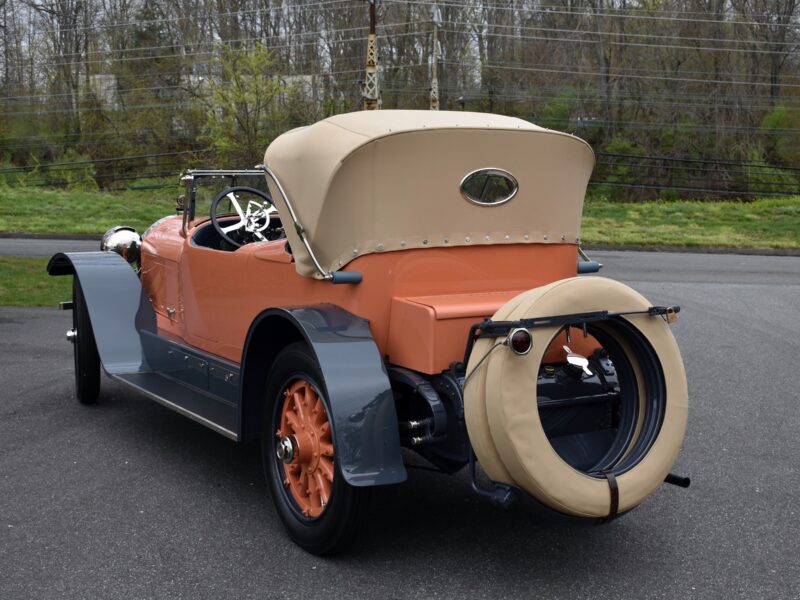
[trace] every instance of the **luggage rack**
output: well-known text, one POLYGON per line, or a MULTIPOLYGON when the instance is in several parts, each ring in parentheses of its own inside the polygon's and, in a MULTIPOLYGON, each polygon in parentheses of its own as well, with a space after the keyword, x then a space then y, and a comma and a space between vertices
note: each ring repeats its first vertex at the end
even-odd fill
POLYGON ((638 315, 661 316, 668 324, 675 321, 680 310, 680 306, 674 306, 653 306, 645 310, 612 312, 612 311, 597 311, 545 317, 536 317, 511 321, 494 321, 488 317, 481 322, 473 324, 470 328, 464 357, 462 362, 453 364, 452 368, 458 372, 465 372, 468 363, 476 340, 483 338, 495 338, 508 336, 512 332, 518 329, 531 329, 563 325, 579 325, 585 328, 588 323, 603 321, 624 316, 638 315))

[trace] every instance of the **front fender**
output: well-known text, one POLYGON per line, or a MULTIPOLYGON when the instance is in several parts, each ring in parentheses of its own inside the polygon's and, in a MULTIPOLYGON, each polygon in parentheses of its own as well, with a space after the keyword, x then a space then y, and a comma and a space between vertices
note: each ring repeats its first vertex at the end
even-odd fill
MULTIPOLYGON (((269 365, 248 363, 248 350, 260 325, 264 323, 290 324, 305 340, 317 359, 323 375, 325 390, 333 423, 334 437, 342 473, 346 481, 353 486, 372 486, 404 482, 407 475, 402 459, 397 419, 391 387, 384 364, 366 321, 334 305, 317 305, 291 308, 270 308, 261 313, 251 325, 243 353, 242 370, 242 381, 248 381, 248 369, 267 369, 269 365)), ((263 335, 269 336, 273 326, 268 326, 263 335)))
POLYGON ((47 266, 48 273, 53 276, 72 275, 78 278, 85 298, 101 362, 105 371, 110 375, 150 371, 140 336, 141 331, 156 332, 156 318, 151 306, 144 293, 140 281, 129 264, 117 253, 97 252, 58 253, 51 258, 47 266))

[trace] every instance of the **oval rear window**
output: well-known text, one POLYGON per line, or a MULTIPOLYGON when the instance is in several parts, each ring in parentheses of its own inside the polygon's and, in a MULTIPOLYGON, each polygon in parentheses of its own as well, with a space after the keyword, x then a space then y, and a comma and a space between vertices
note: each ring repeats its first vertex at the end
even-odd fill
POLYGON ((518 182, 509 172, 496 168, 483 168, 470 173, 461 181, 460 190, 463 197, 473 203, 483 206, 490 206, 502 204, 512 199, 518 191, 518 182))

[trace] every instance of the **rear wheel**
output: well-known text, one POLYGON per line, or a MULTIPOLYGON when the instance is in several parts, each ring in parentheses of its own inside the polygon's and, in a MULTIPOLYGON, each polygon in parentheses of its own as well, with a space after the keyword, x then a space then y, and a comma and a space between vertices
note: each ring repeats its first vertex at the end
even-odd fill
POLYGON ((313 554, 329 554, 340 550, 353 540, 368 506, 369 489, 350 486, 341 475, 329 406, 326 399, 321 371, 315 359, 304 344, 295 343, 283 350, 276 360, 268 378, 267 393, 262 423, 261 448, 265 474, 276 509, 294 542, 313 554))
POLYGON ((75 380, 76 397, 80 403, 87 405, 95 404, 99 396, 100 383, 100 361, 85 299, 78 278, 73 276, 73 329, 75 380))

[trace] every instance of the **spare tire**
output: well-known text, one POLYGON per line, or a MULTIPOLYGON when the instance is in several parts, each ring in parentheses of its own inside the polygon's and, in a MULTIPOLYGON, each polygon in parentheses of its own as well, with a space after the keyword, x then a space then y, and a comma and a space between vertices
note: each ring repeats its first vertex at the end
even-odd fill
MULTIPOLYGON (((471 443, 483 468, 492 480, 517 485, 547 506, 562 513, 581 517, 602 518, 614 512, 608 474, 613 474, 619 492, 618 511, 624 512, 637 506, 661 484, 673 465, 683 440, 688 413, 688 396, 684 367, 677 345, 664 319, 646 314, 613 318, 593 324, 595 333, 617 349, 618 367, 627 369, 628 399, 636 404, 636 414, 622 440, 625 447, 611 463, 596 471, 581 471, 569 465, 555 450, 543 428, 537 404, 537 381, 540 364, 549 344, 561 331, 560 325, 532 329, 533 349, 525 356, 516 355, 506 346, 495 346, 503 340, 483 339, 476 341, 467 369, 469 376, 465 385, 465 416, 471 443)), ((611 312, 646 311, 651 305, 643 296, 619 282, 599 277, 567 279, 527 291, 511 300, 494 315, 493 320, 514 320, 607 310, 611 312)))

